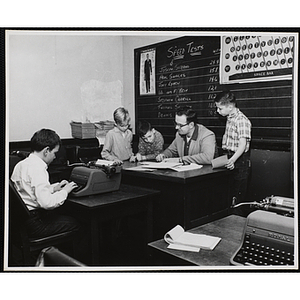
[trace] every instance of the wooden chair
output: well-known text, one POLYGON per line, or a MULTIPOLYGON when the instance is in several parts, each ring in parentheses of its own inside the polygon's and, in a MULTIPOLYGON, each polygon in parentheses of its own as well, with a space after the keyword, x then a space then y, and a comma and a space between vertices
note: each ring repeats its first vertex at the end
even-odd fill
POLYGON ((43 249, 50 246, 61 244, 68 242, 73 242, 73 253, 75 257, 76 255, 77 231, 69 231, 61 233, 51 235, 46 237, 38 238, 30 238, 23 223, 29 218, 30 214, 28 209, 15 187, 13 182, 9 178, 9 238, 10 256, 13 245, 17 247, 22 250, 22 255, 23 265, 32 265, 31 258, 31 253, 35 251, 43 249))

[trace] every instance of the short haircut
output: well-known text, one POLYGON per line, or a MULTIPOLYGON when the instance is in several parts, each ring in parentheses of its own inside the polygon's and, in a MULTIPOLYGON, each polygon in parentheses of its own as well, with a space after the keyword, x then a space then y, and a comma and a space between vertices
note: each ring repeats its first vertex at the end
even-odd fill
POLYGON ((138 125, 138 132, 140 137, 143 137, 146 133, 147 135, 147 132, 152 130, 152 127, 150 123, 146 121, 142 120, 144 121, 140 121, 138 125))
POLYGON ((116 109, 113 114, 113 117, 116 124, 121 126, 128 122, 129 118, 130 119, 128 110, 122 107, 120 107, 116 109))
POLYGON ((51 152, 56 146, 60 146, 61 144, 61 140, 57 133, 54 131, 50 129, 42 129, 36 132, 35 132, 30 141, 32 151, 37 151, 39 152, 48 146, 51 152))
POLYGON ((221 103, 219 104, 224 105, 233 104, 235 106, 237 106, 236 99, 235 95, 232 92, 228 91, 224 91, 217 95, 217 96, 214 101, 217 103, 221 103))
POLYGON ((196 111, 191 108, 193 107, 187 106, 182 106, 184 107, 179 107, 176 111, 176 115, 180 116, 185 115, 188 123, 193 122, 194 122, 195 125, 197 122, 197 115, 196 111))

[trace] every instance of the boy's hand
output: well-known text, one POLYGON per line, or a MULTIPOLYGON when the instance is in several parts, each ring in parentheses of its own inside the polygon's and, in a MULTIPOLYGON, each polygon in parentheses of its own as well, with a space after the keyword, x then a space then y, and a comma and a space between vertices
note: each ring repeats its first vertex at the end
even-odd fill
POLYGON ((132 155, 130 158, 130 162, 134 162, 132 163, 136 162, 137 158, 136 156, 132 155))
POLYGON ((229 159, 226 165, 225 165, 228 169, 233 170, 235 166, 234 165, 234 161, 231 159, 229 159))
POLYGON ((66 191, 67 191, 68 195, 75 187, 76 189, 77 185, 75 182, 69 182, 71 183, 67 183, 62 189, 66 191))
POLYGON ((163 154, 159 154, 156 158, 156 161, 160 162, 164 160, 165 159, 165 155, 162 153, 163 154))
POLYGON ((143 156, 139 153, 137 153, 136 157, 137 161, 142 161, 143 160, 143 156))
POLYGON ((61 182, 56 185, 53 189, 54 192, 60 191, 67 183, 68 185, 68 181, 66 180, 62 180, 61 182))
POLYGON ((119 159, 118 160, 117 158, 113 160, 115 164, 116 163, 118 165, 122 165, 123 163, 123 161, 119 159))

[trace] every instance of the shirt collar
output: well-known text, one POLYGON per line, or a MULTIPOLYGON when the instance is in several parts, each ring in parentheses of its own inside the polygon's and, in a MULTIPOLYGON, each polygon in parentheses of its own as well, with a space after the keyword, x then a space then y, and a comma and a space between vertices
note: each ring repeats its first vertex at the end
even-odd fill
MULTIPOLYGON (((198 124, 195 124, 193 133, 190 139, 195 140, 197 140, 198 136, 199 128, 198 124)), ((186 140, 187 139, 187 135, 186 134, 183 138, 186 140)))
POLYGON ((48 168, 48 166, 45 161, 43 161, 40 157, 33 153, 30 153, 29 157, 36 163, 41 165, 42 166, 46 169, 48 168))
POLYGON ((232 119, 236 117, 239 113, 240 110, 237 108, 236 107, 236 111, 232 114, 227 116, 227 119, 232 119))
POLYGON ((128 134, 129 128, 127 128, 125 132, 123 132, 116 126, 115 125, 114 130, 115 132, 119 132, 121 134, 128 134))

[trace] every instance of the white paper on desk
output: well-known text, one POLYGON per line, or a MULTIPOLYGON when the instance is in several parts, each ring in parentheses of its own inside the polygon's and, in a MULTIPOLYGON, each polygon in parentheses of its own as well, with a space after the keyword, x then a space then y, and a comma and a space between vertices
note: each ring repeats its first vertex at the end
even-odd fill
POLYGON ((148 172, 152 172, 156 169, 146 168, 142 167, 144 166, 136 166, 132 167, 125 168, 126 170, 139 171, 148 172))
POLYGON ((223 155, 223 156, 218 157, 212 160, 212 167, 213 169, 218 168, 220 168, 225 167, 226 163, 227 165, 228 159, 227 155, 223 155))
POLYGON ((207 235, 203 234, 199 234, 187 232, 185 232, 183 228, 179 225, 175 226, 175 227, 165 234, 164 238, 167 243, 172 244, 178 244, 187 246, 198 247, 209 250, 213 250, 218 243, 220 242, 221 238, 207 235))
POLYGON ((184 251, 199 252, 200 250, 200 248, 198 247, 194 247, 185 245, 175 244, 168 244, 170 245, 166 247, 169 249, 171 249, 184 251))
POLYGON ((162 169, 170 169, 177 166, 182 165, 182 164, 178 162, 178 159, 177 162, 169 162, 165 161, 159 162, 147 162, 147 161, 139 163, 145 168, 162 169))
POLYGON ((192 163, 188 165, 181 165, 174 167, 170 168, 173 170, 178 172, 182 171, 186 171, 199 169, 203 167, 203 165, 200 165, 192 163))

